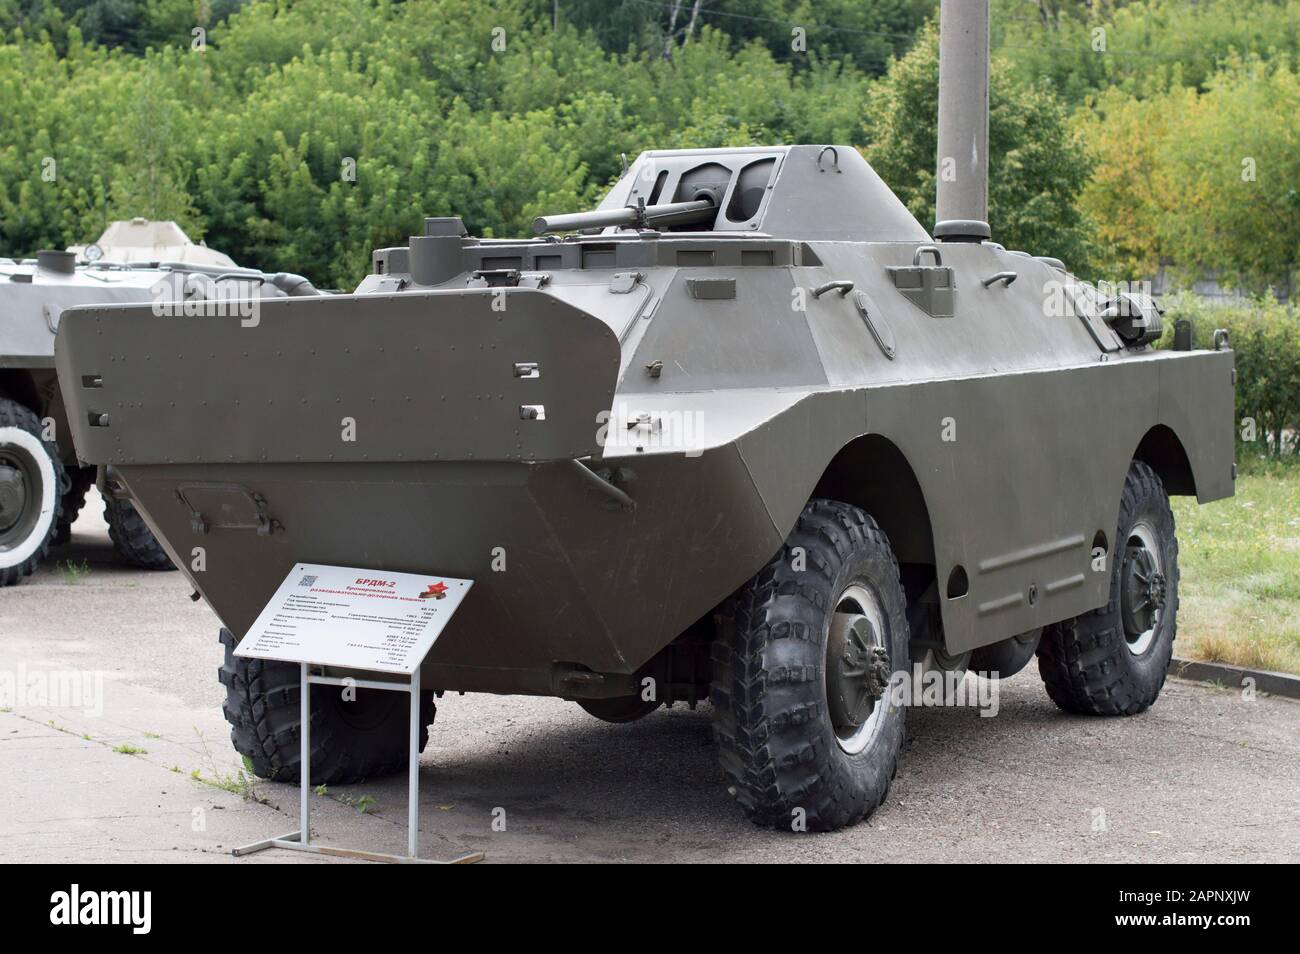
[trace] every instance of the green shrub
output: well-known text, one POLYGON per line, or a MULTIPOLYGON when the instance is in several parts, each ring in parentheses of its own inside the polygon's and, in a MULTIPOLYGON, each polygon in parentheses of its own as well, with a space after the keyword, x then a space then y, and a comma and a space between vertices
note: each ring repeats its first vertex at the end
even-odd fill
POLYGON ((1175 321, 1188 320, 1192 323, 1194 346, 1201 348, 1211 347, 1215 328, 1227 329, 1237 368, 1236 407, 1239 442, 1251 438, 1262 443, 1265 450, 1275 456, 1300 454, 1300 307, 1293 303, 1283 304, 1266 297, 1221 304, 1182 292, 1164 299, 1166 328, 1160 347, 1171 347, 1175 321))

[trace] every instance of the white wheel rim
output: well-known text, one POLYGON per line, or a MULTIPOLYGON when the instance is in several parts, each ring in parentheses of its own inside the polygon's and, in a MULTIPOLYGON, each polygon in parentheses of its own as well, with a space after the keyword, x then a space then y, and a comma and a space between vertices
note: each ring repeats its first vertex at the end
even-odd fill
POLYGON ((57 485, 53 463, 45 446, 36 436, 23 429, 15 427, 0 427, 0 450, 7 448, 19 448, 36 461, 41 481, 41 496, 39 513, 30 533, 15 544, 0 548, 0 570, 20 565, 38 551, 48 534, 55 518, 57 485))
MULTIPOLYGON (((833 616, 845 621, 861 616, 870 622, 873 635, 873 645, 886 648, 884 640, 887 629, 886 615, 877 597, 866 587, 860 584, 852 584, 839 596, 833 616)), ((850 733, 843 734, 832 726, 831 730, 840 748, 849 755, 856 755, 865 750, 880 731, 884 721, 884 713, 889 704, 888 689, 883 697, 877 700, 870 715, 850 733)))
MULTIPOLYGON (((1164 570, 1155 532, 1147 523, 1140 521, 1133 526, 1129 533, 1127 545, 1131 546, 1134 540, 1138 541, 1144 549, 1148 551, 1153 559, 1156 571, 1163 574, 1164 570)), ((1153 611, 1151 627, 1134 637, 1125 636, 1127 648, 1134 656, 1139 656, 1147 652, 1154 640, 1159 627, 1163 610, 1158 608, 1153 611)))

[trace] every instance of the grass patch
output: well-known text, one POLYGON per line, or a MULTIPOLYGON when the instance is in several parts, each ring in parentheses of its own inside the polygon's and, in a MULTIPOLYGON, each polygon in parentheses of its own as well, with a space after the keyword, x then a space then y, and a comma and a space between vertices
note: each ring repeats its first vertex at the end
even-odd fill
POLYGON ((190 774, 191 780, 204 785, 210 786, 259 804, 268 804, 268 799, 259 786, 259 780, 253 772, 251 760, 246 756, 242 757, 244 769, 226 773, 220 769, 213 758, 202 733, 196 727, 195 731, 210 769, 209 774, 205 775, 200 768, 195 768, 190 774))
POLYGON ((68 560, 62 561, 59 565, 62 569, 65 581, 70 584, 76 584, 89 574, 90 570, 88 561, 84 560, 78 561, 68 560))
POLYGON ((1172 498, 1180 548, 1181 586, 1177 653, 1194 659, 1300 674, 1300 463, 1247 457, 1241 461, 1235 497, 1199 507, 1194 498, 1172 498))
POLYGON ((258 787, 258 780, 240 771, 229 773, 214 772, 212 776, 205 776, 196 768, 190 776, 193 780, 219 789, 248 800, 266 804, 268 800, 258 787))
POLYGON ((148 754, 146 749, 133 746, 127 743, 122 743, 111 750, 116 753, 135 756, 133 755, 148 754))

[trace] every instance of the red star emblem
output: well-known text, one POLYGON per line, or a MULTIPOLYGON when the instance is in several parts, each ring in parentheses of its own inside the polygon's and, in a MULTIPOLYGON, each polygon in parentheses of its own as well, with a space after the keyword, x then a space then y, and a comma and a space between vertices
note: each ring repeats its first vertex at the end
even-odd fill
POLYGON ((426 590, 420 594, 420 599, 426 599, 430 598, 441 599, 445 597, 448 588, 445 583, 441 582, 429 584, 426 590))

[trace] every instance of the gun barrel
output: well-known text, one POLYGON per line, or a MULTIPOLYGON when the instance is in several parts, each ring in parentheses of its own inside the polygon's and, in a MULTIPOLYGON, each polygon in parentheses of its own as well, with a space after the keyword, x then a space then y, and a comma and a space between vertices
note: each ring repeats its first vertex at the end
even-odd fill
POLYGON ((631 206, 622 208, 578 213, 539 216, 532 222, 535 234, 611 227, 624 227, 642 224, 649 226, 663 226, 703 221, 714 217, 715 205, 707 198, 690 201, 648 206, 643 209, 631 206))
POLYGON ((714 217, 716 210, 714 203, 706 198, 647 207, 644 214, 648 225, 663 226, 709 221, 714 217))
POLYGON ((631 225, 637 221, 638 211, 635 207, 545 216, 536 217, 533 223, 534 232, 539 235, 543 233, 631 225))

